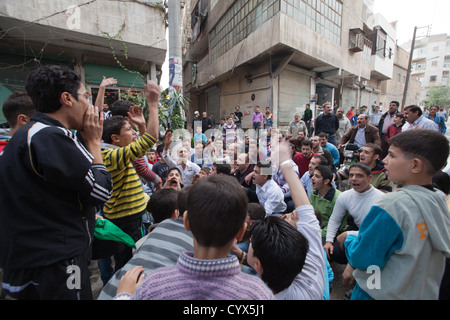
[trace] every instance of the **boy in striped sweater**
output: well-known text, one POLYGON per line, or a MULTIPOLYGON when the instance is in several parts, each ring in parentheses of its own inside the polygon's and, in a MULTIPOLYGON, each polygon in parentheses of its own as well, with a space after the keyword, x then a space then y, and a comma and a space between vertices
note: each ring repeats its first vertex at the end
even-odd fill
MULTIPOLYGON (((146 211, 147 201, 138 174, 133 166, 133 162, 147 154, 158 138, 158 103, 160 95, 160 88, 155 82, 149 81, 145 87, 145 94, 149 107, 149 120, 147 126, 141 108, 133 105, 128 113, 128 119, 138 126, 140 137, 138 138, 130 122, 121 116, 114 116, 104 121, 103 135, 102 137, 105 143, 111 144, 117 148, 106 149, 102 151, 103 160, 107 169, 110 173, 113 181, 113 194, 109 201, 104 204, 103 211, 106 217, 128 234, 136 241, 142 237, 142 216, 146 211)), ((132 256, 132 249, 118 242, 115 252, 115 270, 120 269, 132 256)))

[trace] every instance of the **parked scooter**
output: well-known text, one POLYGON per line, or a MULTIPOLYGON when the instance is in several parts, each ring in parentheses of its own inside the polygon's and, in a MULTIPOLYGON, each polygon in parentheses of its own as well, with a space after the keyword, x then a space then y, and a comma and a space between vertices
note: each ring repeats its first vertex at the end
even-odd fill
POLYGON ((349 143, 344 146, 342 146, 343 150, 342 152, 344 160, 342 165, 345 166, 350 166, 350 165, 360 161, 360 154, 361 148, 358 147, 358 145, 349 143))

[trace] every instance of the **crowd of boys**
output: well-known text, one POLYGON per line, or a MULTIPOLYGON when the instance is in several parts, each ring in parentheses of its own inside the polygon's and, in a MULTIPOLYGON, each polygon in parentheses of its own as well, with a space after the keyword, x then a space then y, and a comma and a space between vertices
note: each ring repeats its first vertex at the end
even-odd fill
MULTIPOLYGON (((101 96, 91 105, 90 96, 76 71, 60 66, 43 66, 29 73, 26 85, 27 94, 13 94, 4 105, 13 136, 0 153, 0 264, 3 274, 2 292, 9 299, 92 299, 88 267, 91 262, 96 220, 108 219, 135 242, 138 251, 116 240, 101 269, 105 284, 99 299, 151 299, 316 300, 329 299, 333 275, 329 261, 346 265, 343 277, 352 299, 449 299, 450 217, 446 200, 449 176, 440 183, 435 179, 447 164, 449 145, 444 128, 434 109, 428 119, 417 106, 404 107, 402 116, 398 115, 398 103, 392 102, 387 113, 381 116, 377 127, 371 125, 367 114, 358 115, 357 123, 338 140, 336 134, 340 122, 327 103, 316 121, 314 135, 310 134, 311 122, 297 130, 292 143, 293 132, 286 137, 272 127, 270 108, 264 116, 256 108, 252 126, 256 131, 243 137, 230 116, 219 132, 207 138, 200 129, 192 139, 176 141, 171 131, 159 140, 158 105, 161 88, 151 80, 145 84, 144 93, 148 103, 148 122, 139 106, 118 103, 103 117, 101 96), (342 168, 338 145, 355 142, 361 149, 360 161, 342 168), (269 131, 259 131, 263 123, 269 131), (152 217, 146 225, 144 215, 152 217)), ((116 82, 103 78, 102 89, 116 82)))

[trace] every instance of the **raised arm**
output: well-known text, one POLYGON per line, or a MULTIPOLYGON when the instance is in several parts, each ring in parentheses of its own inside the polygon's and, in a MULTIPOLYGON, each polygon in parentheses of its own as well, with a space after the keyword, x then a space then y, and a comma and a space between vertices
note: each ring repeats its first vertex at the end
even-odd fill
POLYGON ((103 75, 103 79, 99 87, 99 89, 95 103, 95 107, 96 106, 100 109, 98 110, 102 110, 104 102, 104 98, 105 92, 107 87, 117 84, 117 80, 114 78, 107 78, 104 76, 103 75))
POLYGON ((144 88, 144 93, 147 99, 149 110, 149 114, 146 132, 157 140, 158 140, 159 136, 159 127, 158 110, 159 102, 161 91, 160 87, 153 81, 149 80, 144 88))
POLYGON ((303 205, 310 205, 309 199, 305 190, 299 179, 298 175, 293 168, 294 164, 292 161, 289 144, 288 142, 280 142, 276 148, 278 149, 279 161, 282 173, 285 179, 288 184, 290 189, 290 193, 293 200, 296 208, 303 205))

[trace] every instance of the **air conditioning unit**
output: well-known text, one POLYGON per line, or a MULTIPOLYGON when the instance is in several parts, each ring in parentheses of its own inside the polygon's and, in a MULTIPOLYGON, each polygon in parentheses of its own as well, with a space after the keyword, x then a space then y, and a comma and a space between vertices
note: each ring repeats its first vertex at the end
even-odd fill
POLYGON ((350 36, 350 41, 349 50, 353 52, 360 52, 364 50, 365 37, 364 36, 362 33, 356 33, 352 32, 350 36))

